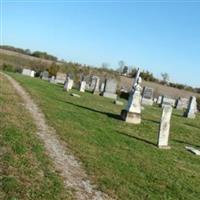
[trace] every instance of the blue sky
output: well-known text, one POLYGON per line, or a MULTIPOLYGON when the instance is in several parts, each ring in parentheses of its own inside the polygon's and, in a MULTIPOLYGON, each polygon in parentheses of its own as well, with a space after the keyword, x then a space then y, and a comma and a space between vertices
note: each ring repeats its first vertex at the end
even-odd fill
POLYGON ((171 81, 190 85, 200 87, 200 1, 143 1, 55 1, 16 1, 2 0, 2 39, 1 43, 5 45, 12 45, 18 47, 46 51, 59 57, 69 61, 75 61, 100 67, 103 62, 109 63, 111 68, 118 68, 118 60, 124 60, 127 65, 137 66, 153 72, 158 78, 163 71, 169 73, 171 81))

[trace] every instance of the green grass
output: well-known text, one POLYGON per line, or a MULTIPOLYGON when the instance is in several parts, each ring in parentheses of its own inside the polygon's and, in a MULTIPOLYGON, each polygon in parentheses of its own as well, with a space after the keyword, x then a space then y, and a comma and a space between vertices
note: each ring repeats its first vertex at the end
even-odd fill
MULTIPOLYGON (((119 120, 119 116, 122 106, 114 105, 111 100, 103 97, 93 95, 89 93, 80 93, 81 98, 72 97, 69 93, 63 91, 62 86, 49 84, 50 83, 37 79, 30 78, 17 74, 10 74, 21 83, 32 96, 44 112, 49 124, 50 124, 56 129, 60 139, 65 141, 71 150, 82 162, 92 181, 98 184, 99 188, 109 194, 125 200, 130 199, 138 200, 145 199, 199 199, 200 195, 200 188, 199 184, 200 176, 200 158, 185 150, 185 145, 189 144, 195 146, 200 147, 200 118, 199 114, 195 120, 187 119, 182 117, 182 112, 174 110, 172 118, 170 140, 171 150, 161 150, 156 147, 157 139, 157 135, 161 113, 161 109, 157 107, 146 107, 142 114, 142 123, 139 125, 132 125, 119 120)), ((77 90, 71 90, 74 92, 79 93, 77 90)))
POLYGON ((6 79, 0 75, 0 199, 5 200, 34 200, 42 200, 46 199, 50 200, 65 199, 72 199, 72 195, 71 192, 64 189, 63 181, 55 171, 51 161, 46 154, 42 142, 36 137, 36 128, 29 113, 25 109, 22 102, 6 79))

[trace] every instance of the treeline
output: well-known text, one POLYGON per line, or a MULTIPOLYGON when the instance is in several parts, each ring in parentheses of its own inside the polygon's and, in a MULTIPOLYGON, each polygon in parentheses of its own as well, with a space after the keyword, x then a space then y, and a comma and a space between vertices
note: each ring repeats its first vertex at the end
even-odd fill
POLYGON ((4 45, 0 45, 0 47, 1 49, 13 51, 19 53, 26 55, 33 56, 35 57, 49 60, 54 61, 56 62, 58 59, 58 58, 54 56, 49 54, 46 52, 37 51, 31 52, 31 50, 29 49, 16 48, 16 47, 4 45))
MULTIPOLYGON (((193 92, 200 93, 200 88, 193 88, 193 87, 178 83, 173 83, 169 81, 169 75, 167 73, 163 73, 161 74, 162 78, 162 80, 158 79, 159 78, 154 77, 153 73, 152 73, 147 70, 143 70, 140 74, 140 75, 143 80, 153 82, 158 83, 162 85, 166 85, 174 88, 187 90, 188 91, 193 92)), ((119 71, 120 75, 125 76, 132 78, 136 77, 137 69, 136 67, 132 68, 131 67, 129 68, 126 66, 125 66, 119 70, 118 68, 118 73, 119 71)))

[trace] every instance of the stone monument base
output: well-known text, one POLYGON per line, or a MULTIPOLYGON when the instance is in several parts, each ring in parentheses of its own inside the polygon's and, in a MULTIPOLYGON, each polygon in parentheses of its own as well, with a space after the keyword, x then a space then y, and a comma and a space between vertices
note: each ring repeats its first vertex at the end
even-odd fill
POLYGON ((185 112, 184 115, 184 117, 186 117, 191 119, 195 119, 196 117, 197 116, 193 113, 189 113, 185 112))
POLYGON ((171 149, 171 147, 169 146, 158 146, 159 149, 171 149))
POLYGON ((153 100, 151 99, 142 98, 142 105, 148 105, 152 106, 153 104, 153 100))
POLYGON ((141 122, 141 114, 137 113, 129 112, 125 110, 122 110, 121 112, 121 116, 122 120, 123 120, 128 123, 136 124, 140 124, 141 122))
POLYGON ((100 94, 99 91, 93 91, 94 96, 95 95, 99 95, 100 94))
POLYGON ((117 94, 110 93, 106 92, 104 92, 103 95, 105 97, 113 99, 117 99, 117 94))

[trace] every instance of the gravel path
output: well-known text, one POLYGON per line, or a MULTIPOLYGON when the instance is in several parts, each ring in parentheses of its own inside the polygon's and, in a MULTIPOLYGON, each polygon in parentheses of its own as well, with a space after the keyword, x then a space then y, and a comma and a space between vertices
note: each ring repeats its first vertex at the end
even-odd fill
POLYGON ((72 187, 75 191, 75 198, 79 200, 108 200, 112 199, 107 195, 100 191, 96 190, 96 186, 91 184, 85 172, 78 161, 76 159, 68 150, 66 144, 61 143, 56 135, 55 129, 47 125, 44 114, 41 111, 31 98, 29 94, 21 87, 19 83, 9 76, 5 74, 3 74, 9 81, 13 86, 19 95, 20 95, 24 102, 24 104, 28 111, 30 112, 37 127, 37 134, 42 140, 46 149, 46 150, 53 161, 55 166, 55 169, 60 172, 62 177, 63 177, 66 188, 72 187))

